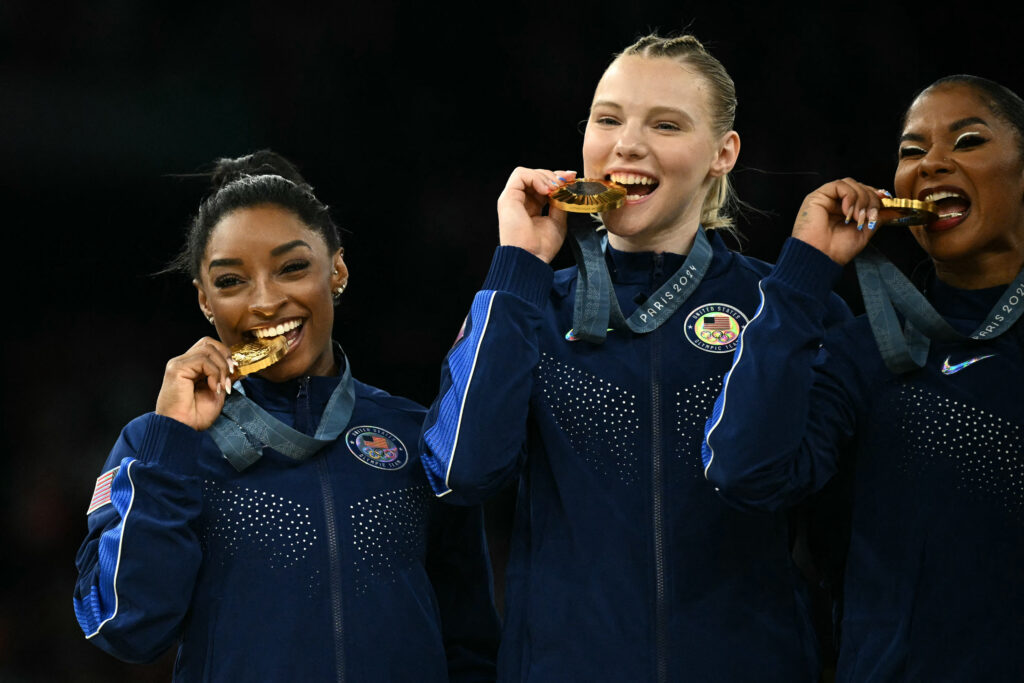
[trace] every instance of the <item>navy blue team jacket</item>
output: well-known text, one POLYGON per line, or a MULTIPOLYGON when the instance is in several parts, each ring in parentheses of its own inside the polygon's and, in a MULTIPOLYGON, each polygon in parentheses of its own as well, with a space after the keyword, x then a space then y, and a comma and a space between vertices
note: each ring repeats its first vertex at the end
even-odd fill
MULTIPOLYGON (((483 501, 512 478, 518 478, 518 497, 506 588, 506 620, 499 659, 499 678, 508 681, 818 681, 817 652, 801 579, 792 562, 787 518, 783 514, 742 512, 724 503, 703 477, 700 456, 703 429, 742 328, 757 304, 757 285, 769 266, 731 252, 713 235, 714 259, 701 285, 667 322, 649 334, 612 330, 603 346, 570 339, 576 277, 575 267, 554 274, 549 266, 518 247, 498 247, 483 289, 476 294, 461 338, 450 352, 443 369, 441 392, 425 421, 422 459, 436 493, 444 500, 483 501)), ((682 255, 609 252, 608 262, 617 298, 626 316, 683 264, 682 255)), ((850 315, 837 299, 837 315, 850 315)))
MULTIPOLYGON (((109 501, 88 514, 89 533, 77 556, 79 575, 74 602, 76 614, 87 639, 126 661, 149 661, 179 642, 175 681, 493 681, 498 634, 479 509, 440 506, 431 494, 415 454, 424 408, 356 381, 356 402, 350 423, 337 441, 300 463, 267 448, 259 461, 240 474, 224 459, 208 435, 151 412, 126 426, 102 470, 113 473, 109 501), (360 446, 359 435, 388 446, 386 454, 360 446)), ((256 377, 243 380, 246 394, 283 422, 312 435, 339 377, 315 377, 277 384, 256 377)))
MULTIPOLYGON (((925 367, 896 377, 885 368, 865 316, 827 330, 822 321, 823 303, 840 269, 821 252, 791 238, 771 275, 761 283, 762 304, 746 331, 708 429, 705 456, 707 476, 736 504, 768 510, 782 509, 823 486, 836 472, 852 493, 850 541, 846 563, 838 679, 848 683, 911 681, 1024 681, 1024 403, 1024 327, 1018 325, 999 338, 982 342, 932 343, 925 367)), ((965 291, 934 281, 927 294, 939 313, 963 334, 975 330, 1005 288, 965 291)))

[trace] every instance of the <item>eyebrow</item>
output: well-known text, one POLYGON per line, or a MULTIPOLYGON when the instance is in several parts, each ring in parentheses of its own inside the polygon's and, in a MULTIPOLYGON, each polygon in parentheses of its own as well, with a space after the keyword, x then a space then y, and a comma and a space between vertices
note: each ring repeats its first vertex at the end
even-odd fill
POLYGON ((949 126, 950 133, 970 125, 979 124, 988 126, 987 122, 983 119, 979 117, 967 117, 956 121, 949 126))
MULTIPOLYGON (((968 126, 978 124, 989 127, 988 123, 980 117, 973 116, 960 119, 950 124, 949 131, 954 132, 968 126)), ((904 133, 900 138, 900 142, 908 141, 923 142, 924 140, 923 136, 913 133, 904 133)))
MULTIPOLYGON (((671 113, 676 114, 692 122, 694 118, 687 112, 678 108, 667 106, 656 106, 651 108, 650 113, 656 115, 667 113, 671 113)), ((605 106, 621 110, 623 106, 611 100, 595 100, 591 106, 591 113, 596 107, 605 106)))
MULTIPOLYGON (((303 246, 308 249, 312 250, 309 244, 303 240, 299 239, 281 245, 271 250, 270 255, 273 257, 279 256, 298 247, 303 246)), ((208 271, 218 267, 239 266, 243 265, 242 259, 234 258, 226 258, 222 259, 215 259, 211 261, 208 267, 208 271)))
POLYGON ((275 257, 285 253, 299 246, 304 246, 308 249, 312 250, 309 244, 304 241, 299 239, 281 245, 271 250, 270 255, 275 257))

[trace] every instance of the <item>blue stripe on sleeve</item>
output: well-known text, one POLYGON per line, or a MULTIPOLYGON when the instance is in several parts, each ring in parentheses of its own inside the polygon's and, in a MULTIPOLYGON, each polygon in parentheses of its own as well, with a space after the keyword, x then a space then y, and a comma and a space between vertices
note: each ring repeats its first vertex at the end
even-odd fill
POLYGON ((81 599, 74 598, 74 606, 76 617, 87 639, 93 637, 104 624, 115 617, 118 610, 117 577, 120 561, 124 527, 129 517, 134 499, 134 483, 131 477, 131 468, 136 461, 132 458, 126 458, 122 461, 120 470, 111 483, 111 503, 122 519, 117 525, 105 531, 100 537, 98 547, 98 574, 89 594, 81 599))
POLYGON ((459 437, 463 410, 476 365, 478 355, 488 324, 495 291, 486 290, 478 292, 474 298, 468 318, 466 337, 449 353, 447 361, 452 384, 441 399, 435 424, 424 433, 424 440, 429 451, 423 458, 430 483, 436 494, 442 496, 451 492, 448 482, 448 478, 459 437))
POLYGON ((720 422, 724 411, 729 383, 734 370, 741 361, 744 349, 745 334, 750 325, 754 323, 763 312, 765 304, 764 293, 761 282, 759 282, 760 302, 757 310, 752 318, 741 334, 739 343, 732 367, 725 376, 723 382, 723 388, 716 400, 713 407, 712 413, 707 422, 705 436, 701 449, 701 454, 706 478, 709 469, 714 459, 714 451, 710 444, 710 439, 714 430, 720 422))

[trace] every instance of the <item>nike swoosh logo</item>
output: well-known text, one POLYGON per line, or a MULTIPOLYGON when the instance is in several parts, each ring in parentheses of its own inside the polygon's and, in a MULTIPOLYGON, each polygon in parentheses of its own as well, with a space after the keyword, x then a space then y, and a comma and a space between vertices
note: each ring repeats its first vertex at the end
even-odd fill
POLYGON ((989 354, 986 355, 975 357, 954 365, 949 365, 950 358, 948 355, 944 362, 941 370, 944 375, 952 375, 979 361, 993 357, 997 354, 989 354))

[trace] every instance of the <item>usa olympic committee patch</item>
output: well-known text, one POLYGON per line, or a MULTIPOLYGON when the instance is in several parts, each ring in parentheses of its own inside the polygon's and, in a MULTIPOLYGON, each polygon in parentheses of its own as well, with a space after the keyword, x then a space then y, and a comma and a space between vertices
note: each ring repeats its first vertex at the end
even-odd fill
POLYGON ((731 305, 718 303, 702 305, 694 310, 687 317, 685 327, 685 335, 688 341, 699 349, 713 353, 725 353, 733 351, 738 344, 741 331, 749 321, 743 313, 731 305))
POLYGON ((377 469, 388 470, 399 470, 408 462, 408 452, 401 440, 395 435, 388 431, 376 426, 360 426, 349 429, 345 436, 345 442, 352 453, 362 462, 377 469))

